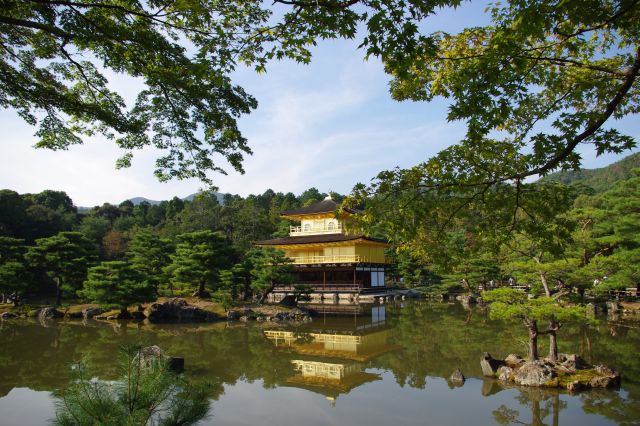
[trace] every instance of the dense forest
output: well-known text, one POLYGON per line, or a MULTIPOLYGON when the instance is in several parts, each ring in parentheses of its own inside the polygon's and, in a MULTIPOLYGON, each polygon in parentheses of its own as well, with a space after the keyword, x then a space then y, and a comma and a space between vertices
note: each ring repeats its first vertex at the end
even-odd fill
MULTIPOLYGON (((124 305, 146 301, 160 295, 212 294, 225 300, 250 297, 263 291, 274 272, 270 267, 278 257, 278 253, 253 249, 250 241, 288 234, 290 223, 280 217, 279 212, 322 200, 326 195, 312 188, 299 195, 278 193, 268 190, 264 194, 244 198, 225 193, 221 204, 217 193, 201 192, 190 201, 176 198, 158 203, 124 201, 118 205, 108 203, 80 212, 66 192, 47 190, 37 194, 20 194, 10 190, 0 190, 0 293, 22 297, 55 297, 57 303, 79 298, 114 305, 124 305)), ((334 199, 341 200, 341 195, 333 193, 334 199)))
MULTIPOLYGON (((0 190, 0 294, 11 295, 62 302, 80 299, 125 307, 135 303, 151 300, 159 295, 210 295, 226 302, 263 295, 278 272, 273 265, 288 266, 280 253, 254 249, 250 241, 287 235, 291 224, 278 213, 322 200, 326 195, 312 188, 298 196, 267 190, 264 194, 244 197, 225 194, 219 202, 219 194, 201 192, 190 201, 176 198, 158 203, 124 201, 118 205, 105 204, 80 212, 64 192, 48 190, 37 194, 19 194, 10 190, 0 190)), ((464 238, 454 238, 451 247, 442 246, 442 258, 436 259, 421 255, 420 250, 395 239, 375 224, 366 230, 394 241, 395 263, 389 276, 399 277, 404 285, 438 292, 484 288, 508 282, 531 286, 566 287, 598 293, 638 286, 640 282, 640 175, 627 167, 639 158, 636 154, 595 173, 586 171, 580 176, 591 176, 590 185, 579 179, 567 186, 545 179, 531 185, 531 191, 540 191, 541 203, 527 213, 540 223, 528 228, 527 222, 509 232, 507 240, 493 240, 465 222, 461 222, 459 232, 464 238), (622 177, 611 183, 611 176, 619 176, 619 170, 625 170, 622 177), (608 182, 604 190, 599 180, 608 182)), ((335 192, 332 197, 340 201, 344 198, 335 192)))
MULTIPOLYGON (((462 218, 450 225, 444 237, 439 235, 442 244, 437 251, 426 249, 419 234, 406 238, 407 244, 398 244, 397 268, 400 276, 439 291, 456 287, 461 290, 481 288, 507 282, 528 286, 538 293, 570 288, 582 296, 586 290, 595 295, 604 295, 613 290, 636 288, 640 285, 640 177, 640 169, 636 168, 640 155, 634 154, 605 168, 552 174, 532 184, 521 185, 519 189, 531 200, 514 207, 500 205, 500 199, 496 200, 489 211, 477 204, 468 206, 462 218), (488 217, 496 217, 494 228, 477 225, 488 217), (499 230, 498 222, 509 225, 499 230), (507 215, 506 221, 499 215, 507 215)), ((442 199, 443 210, 452 209, 450 199, 442 199)), ((383 230, 393 230, 393 222, 379 226, 383 230)), ((437 217, 432 223, 439 224, 437 217)))

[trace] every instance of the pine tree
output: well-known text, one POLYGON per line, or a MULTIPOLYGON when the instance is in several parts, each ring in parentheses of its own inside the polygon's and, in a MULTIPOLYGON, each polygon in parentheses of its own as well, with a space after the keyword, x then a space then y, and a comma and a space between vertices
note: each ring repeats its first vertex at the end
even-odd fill
POLYGON ((204 387, 192 387, 180 376, 168 371, 166 360, 161 357, 151 357, 143 355, 140 346, 131 345, 121 349, 121 378, 115 382, 97 380, 88 375, 85 364, 76 364, 73 369, 74 377, 67 388, 55 394, 56 417, 52 422, 56 426, 100 425, 192 425, 205 418, 209 410, 209 401, 204 387))
POLYGON ((209 297, 209 290, 215 291, 220 287, 218 274, 228 263, 227 243, 221 233, 207 230, 182 234, 177 237, 178 241, 175 254, 171 257, 173 262, 165 268, 165 272, 169 274, 173 284, 182 289, 191 288, 195 290, 193 294, 199 297, 209 297))
POLYGON ((62 232, 54 236, 36 240, 36 245, 28 249, 27 258, 31 266, 42 269, 56 284, 56 306, 61 303, 63 291, 75 292, 79 289, 86 278, 87 269, 93 262, 96 256, 94 244, 79 232, 62 232))
POLYGON ((78 292, 80 296, 99 304, 111 307, 116 306, 120 308, 123 317, 128 317, 127 307, 133 304, 149 302, 155 299, 155 290, 153 286, 145 277, 126 262, 122 261, 112 261, 108 262, 103 262, 96 266, 89 268, 88 273, 88 277, 82 290, 78 292))

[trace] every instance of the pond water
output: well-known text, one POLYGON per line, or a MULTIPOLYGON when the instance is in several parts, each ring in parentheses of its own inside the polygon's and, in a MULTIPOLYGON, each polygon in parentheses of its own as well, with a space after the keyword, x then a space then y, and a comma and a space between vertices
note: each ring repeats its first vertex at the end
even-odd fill
MULTIPOLYGON (((460 304, 408 303, 395 302, 387 305, 339 307, 340 315, 330 306, 310 323, 294 326, 275 323, 236 323, 147 325, 142 323, 52 322, 44 325, 37 322, 0 322, 0 426, 44 424, 55 415, 51 392, 67 386, 71 362, 89 356, 91 375, 104 379, 116 378, 118 349, 123 343, 134 342, 159 346, 172 355, 185 358, 186 374, 193 380, 211 383, 211 408, 209 416, 202 424, 225 425, 487 425, 495 424, 578 425, 640 424, 640 323, 601 318, 592 325, 565 326, 559 333, 560 352, 578 353, 590 363, 603 363, 622 371, 622 389, 590 391, 574 394, 549 390, 503 387, 496 381, 482 378, 479 361, 484 350, 497 357, 526 352, 526 332, 520 324, 491 321, 478 309, 465 310, 460 304), (462 387, 455 387, 446 380, 459 367, 468 379, 462 387)), ((541 353, 547 352, 547 341, 543 337, 539 343, 541 353)))

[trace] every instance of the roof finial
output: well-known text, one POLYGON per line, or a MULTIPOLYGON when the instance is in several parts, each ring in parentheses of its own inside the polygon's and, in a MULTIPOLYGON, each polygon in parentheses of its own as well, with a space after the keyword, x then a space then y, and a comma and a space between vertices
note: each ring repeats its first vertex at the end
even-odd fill
POLYGON ((327 196, 323 199, 326 200, 332 200, 331 191, 329 191, 327 196))

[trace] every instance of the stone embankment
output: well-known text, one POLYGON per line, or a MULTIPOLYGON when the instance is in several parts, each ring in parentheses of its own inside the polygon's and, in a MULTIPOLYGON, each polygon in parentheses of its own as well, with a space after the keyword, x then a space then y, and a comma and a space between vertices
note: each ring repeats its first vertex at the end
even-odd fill
POLYGON ((258 310, 247 308, 239 310, 232 310, 228 312, 227 317, 228 320, 237 320, 245 322, 254 320, 261 322, 270 322, 286 321, 307 322, 312 320, 310 311, 302 308, 294 308, 289 310, 271 309, 263 307, 258 310))
POLYGON ((480 361, 483 375, 496 378, 503 382, 523 386, 541 387, 564 388, 573 392, 581 389, 618 387, 620 383, 620 374, 611 368, 601 365, 591 366, 578 356, 573 354, 559 354, 557 362, 544 359, 528 361, 515 354, 510 354, 503 360, 493 358, 489 353, 485 353, 480 361))
POLYGON ((46 307, 20 313, 4 312, 0 314, 0 319, 7 320, 22 318, 36 318, 43 323, 53 319, 76 319, 115 320, 128 319, 145 320, 151 323, 176 322, 199 322, 232 321, 236 320, 243 321, 293 321, 302 322, 311 321, 312 311, 302 308, 279 305, 265 305, 235 309, 225 312, 217 305, 212 302, 196 300, 191 303, 182 298, 167 298, 125 313, 118 310, 106 310, 94 305, 75 305, 65 311, 59 310, 53 307, 46 307))

